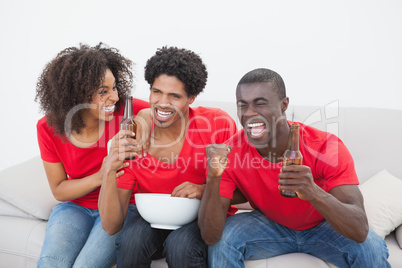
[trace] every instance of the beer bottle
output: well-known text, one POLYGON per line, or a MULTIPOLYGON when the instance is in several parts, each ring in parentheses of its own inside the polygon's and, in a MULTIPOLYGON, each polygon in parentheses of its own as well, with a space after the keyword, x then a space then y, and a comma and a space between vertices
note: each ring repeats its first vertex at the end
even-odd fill
MULTIPOLYGON (((290 133, 289 138, 288 147, 283 156, 283 166, 296 165, 302 165, 303 156, 302 155, 299 149, 299 125, 296 123, 292 123, 290 127, 290 133)), ((298 196, 295 192, 288 190, 281 190, 281 195, 285 197, 292 198, 294 198, 298 196)))
MULTIPOLYGON (((133 98, 132 96, 128 96, 125 102, 125 106, 124 111, 123 118, 120 123, 120 130, 129 130, 136 134, 137 128, 137 126, 134 120, 133 109, 132 102, 133 98)), ((127 138, 132 138, 132 136, 124 136, 127 138)), ((129 159, 124 159, 127 160, 131 160, 134 158, 127 158, 129 159)), ((136 137, 135 135, 134 140, 136 137)))

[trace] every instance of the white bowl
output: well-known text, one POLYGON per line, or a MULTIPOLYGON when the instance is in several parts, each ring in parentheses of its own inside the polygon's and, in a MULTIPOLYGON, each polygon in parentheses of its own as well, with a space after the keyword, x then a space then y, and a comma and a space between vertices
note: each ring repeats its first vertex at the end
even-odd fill
POLYGON ((196 199, 183 198, 179 197, 172 197, 168 194, 142 193, 138 193, 134 195, 137 208, 141 216, 148 222, 149 222, 152 228, 175 230, 186 224, 190 223, 196 219, 198 215, 198 211, 200 204, 200 200, 196 199))

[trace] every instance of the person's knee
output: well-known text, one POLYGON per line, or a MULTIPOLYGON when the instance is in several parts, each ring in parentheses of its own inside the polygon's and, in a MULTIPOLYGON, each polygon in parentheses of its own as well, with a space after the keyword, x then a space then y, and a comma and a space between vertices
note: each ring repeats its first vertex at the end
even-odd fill
POLYGON ((124 255, 127 254, 131 254, 131 252, 134 252, 140 250, 145 241, 149 241, 150 237, 147 233, 148 232, 143 232, 139 229, 138 232, 133 232, 132 228, 128 228, 131 229, 126 231, 128 232, 123 232, 126 230, 122 230, 115 240, 116 248, 118 254, 121 253, 124 255))
POLYGON ((148 242, 151 236, 145 229, 141 228, 137 228, 136 224, 131 225, 126 225, 120 232, 116 238, 115 242, 116 250, 116 254, 118 259, 126 259, 129 255, 131 259, 135 257, 140 254, 133 254, 133 252, 138 252, 138 253, 142 252, 142 249, 146 240, 148 242))
POLYGON ((116 239, 116 246, 120 248, 125 245, 129 245, 134 246, 142 243, 145 241, 149 240, 151 236, 152 230, 148 222, 147 222, 141 218, 136 210, 132 211, 128 211, 131 215, 127 215, 124 225, 122 229, 119 233, 116 239))
POLYGON ((372 230, 370 229, 369 233, 365 241, 360 245, 363 245, 366 249, 366 250, 370 252, 374 251, 378 251, 384 253, 384 252, 388 252, 387 246, 384 240, 376 233, 372 230))
POLYGON ((165 250, 166 254, 171 256, 176 255, 178 256, 176 257, 182 257, 194 255, 197 256, 202 256, 207 250, 207 245, 201 240, 194 241, 194 240, 179 239, 175 239, 173 240, 167 239, 165 242, 165 250))
MULTIPOLYGON (((148 261, 148 257, 146 253, 143 252, 147 250, 144 244, 144 241, 148 241, 148 238, 141 237, 137 236, 131 237, 127 236, 122 232, 117 238, 115 242, 116 246, 116 255, 118 267, 136 267, 136 264, 139 268, 139 263, 142 263, 148 261)), ((149 259, 149 264, 151 261, 149 259)))
POLYGON ((215 244, 217 248, 218 247, 222 247, 226 245, 235 245, 237 242, 239 229, 235 226, 228 224, 230 225, 226 225, 222 233, 221 239, 215 244))
POLYGON ((384 240, 377 234, 372 230, 370 230, 369 234, 364 242, 355 247, 356 260, 355 261, 362 264, 365 267, 390 267, 387 261, 389 254, 387 246, 384 240))
POLYGON ((199 229, 190 227, 175 231, 169 234, 169 235, 165 242, 165 249, 164 249, 167 262, 173 267, 205 267, 207 262, 208 247, 202 239, 200 234, 199 229))
POLYGON ((223 252, 227 251, 227 249, 234 246, 234 242, 232 240, 231 242, 230 236, 226 235, 222 235, 222 237, 218 242, 213 245, 208 246, 208 250, 209 254, 213 254, 215 253, 222 254, 219 252, 223 252))
POLYGON ((44 257, 40 257, 37 263, 37 267, 40 268, 48 268, 59 267, 63 268, 64 267, 69 268, 67 267, 72 267, 72 262, 64 259, 60 257, 54 256, 42 256, 44 257))

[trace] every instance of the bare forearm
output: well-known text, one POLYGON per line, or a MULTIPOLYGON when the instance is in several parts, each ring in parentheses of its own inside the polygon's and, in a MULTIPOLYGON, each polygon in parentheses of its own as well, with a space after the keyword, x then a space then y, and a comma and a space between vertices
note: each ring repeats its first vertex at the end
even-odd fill
POLYGON ((342 235, 359 243, 364 242, 367 236, 369 228, 367 218, 365 213, 362 208, 355 204, 351 204, 342 202, 332 195, 323 191, 319 196, 319 198, 311 202, 313 206, 317 209, 334 229, 335 230, 342 235))
MULTIPOLYGON (((111 235, 120 231, 123 226, 128 207, 128 201, 126 205, 121 203, 121 198, 119 195, 119 191, 117 187, 116 181, 116 177, 115 172, 105 173, 103 180, 98 202, 99 211, 102 223, 102 227, 107 233, 111 235)), ((127 190, 127 194, 131 196, 131 191, 127 190)))
POLYGON ((77 179, 65 180, 61 181, 59 185, 53 190, 53 194, 55 198, 59 201, 66 201, 76 199, 82 197, 98 188, 101 184, 101 174, 98 172, 83 178, 77 179))
POLYGON ((219 180, 207 178, 207 182, 206 186, 201 203, 198 220, 199 225, 201 233, 203 239, 207 245, 212 245, 219 241, 220 239, 225 225, 226 217, 230 201, 228 198, 227 204, 223 204, 220 196, 219 189, 219 180))

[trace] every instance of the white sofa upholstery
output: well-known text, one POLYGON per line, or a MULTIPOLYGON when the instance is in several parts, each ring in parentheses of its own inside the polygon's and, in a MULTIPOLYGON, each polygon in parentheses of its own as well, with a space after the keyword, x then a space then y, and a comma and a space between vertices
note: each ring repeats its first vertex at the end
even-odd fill
MULTIPOLYGON (((402 209, 395 211, 394 207, 400 205, 402 194, 402 169, 400 165, 400 153, 402 149, 402 128, 399 123, 402 117, 402 110, 390 110, 370 108, 338 108, 336 103, 323 107, 301 106, 291 106, 287 113, 290 120, 299 121, 336 134, 342 139, 351 152, 354 158, 364 197, 376 202, 368 202, 366 207, 369 217, 370 224, 386 233, 391 232, 385 238, 390 254, 389 261, 393 267, 402 267, 402 209), (393 186, 389 190, 393 195, 380 190, 382 176, 387 176, 392 179, 393 186), (377 174, 377 180, 365 188, 364 183, 377 174), (375 208, 376 203, 381 204, 375 208)), ((5 170, 0 171, 0 267, 35 267, 43 242, 47 220, 52 208, 57 202, 53 197, 50 191, 40 158, 39 156, 5 170)), ((300 253, 294 253, 263 260, 253 261, 246 261, 246 268, 285 267, 334 267, 334 266, 312 256, 300 253)), ((237 121, 235 104, 223 102, 197 102, 196 105, 217 107, 227 111, 237 121)), ((153 262, 152 267, 157 268, 168 267, 163 259, 153 262)))

